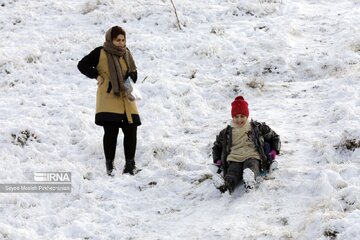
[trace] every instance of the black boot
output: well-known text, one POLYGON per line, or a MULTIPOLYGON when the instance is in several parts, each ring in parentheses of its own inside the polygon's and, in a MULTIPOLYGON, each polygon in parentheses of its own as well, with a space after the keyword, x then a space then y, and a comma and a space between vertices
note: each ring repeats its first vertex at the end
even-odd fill
POLYGON ((130 173, 128 174, 133 175, 139 172, 141 170, 136 168, 134 159, 127 159, 126 162, 123 172, 123 174, 130 173))
POLYGON ((114 176, 115 174, 114 169, 115 171, 114 164, 114 160, 106 159, 106 170, 108 175, 110 176, 114 176))

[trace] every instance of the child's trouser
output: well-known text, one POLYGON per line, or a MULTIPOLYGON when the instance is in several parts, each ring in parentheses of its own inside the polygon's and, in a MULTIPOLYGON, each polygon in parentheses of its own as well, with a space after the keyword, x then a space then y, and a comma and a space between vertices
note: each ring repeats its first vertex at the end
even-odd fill
POLYGON ((247 168, 251 169, 254 173, 255 175, 255 179, 258 175, 259 177, 260 169, 260 160, 254 158, 251 158, 247 159, 243 162, 236 162, 230 161, 227 173, 225 177, 225 181, 232 181, 233 185, 234 188, 239 185, 243 178, 243 170, 247 168))

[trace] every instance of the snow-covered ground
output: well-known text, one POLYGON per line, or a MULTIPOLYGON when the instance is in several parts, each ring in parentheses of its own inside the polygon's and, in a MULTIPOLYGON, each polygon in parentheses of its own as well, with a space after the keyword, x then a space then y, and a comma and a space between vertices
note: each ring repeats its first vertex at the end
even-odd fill
MULTIPOLYGON (((300 0, 296 1, 284 0, 174 0, 182 29, 179 30, 171 2, 167 0, 95 0, 63 1, 0 0, 0 183, 29 183, 28 173, 64 171, 72 174, 72 193, 0 193, 0 239, 360 239, 360 149, 344 150, 335 146, 353 140, 358 143, 360 136, 359 122, 360 110, 360 0, 300 0), (105 31, 113 25, 123 26, 127 31, 128 46, 131 50, 138 66, 139 78, 137 85, 144 97, 138 104, 143 124, 138 130, 137 165, 143 169, 137 176, 120 175, 110 179, 106 174, 102 146, 103 129, 94 124, 96 82, 80 74, 76 66, 79 60, 92 49, 103 44, 105 31), (282 153, 277 159, 281 168, 274 173, 275 179, 262 182, 257 190, 246 194, 241 187, 232 195, 220 193, 216 188, 222 181, 212 163, 211 148, 216 135, 230 119, 230 103, 238 95, 243 95, 249 102, 251 118, 268 123, 282 138, 282 153)), ((121 172, 123 165, 122 134, 118 139, 116 166, 121 172)))

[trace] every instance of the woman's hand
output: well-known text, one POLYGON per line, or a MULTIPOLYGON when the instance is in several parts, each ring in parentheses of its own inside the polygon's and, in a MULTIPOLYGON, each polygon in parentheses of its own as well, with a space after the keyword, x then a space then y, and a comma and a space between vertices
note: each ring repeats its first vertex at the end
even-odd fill
POLYGON ((104 79, 99 75, 97 78, 97 85, 100 86, 104 81, 104 79))

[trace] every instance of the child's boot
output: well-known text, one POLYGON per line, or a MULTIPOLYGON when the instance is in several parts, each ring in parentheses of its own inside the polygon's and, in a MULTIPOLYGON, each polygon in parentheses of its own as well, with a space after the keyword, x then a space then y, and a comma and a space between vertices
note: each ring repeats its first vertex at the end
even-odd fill
POLYGON ((256 182, 255 178, 255 174, 254 173, 251 169, 247 168, 243 170, 243 176, 244 186, 246 190, 254 189, 255 187, 256 182))

